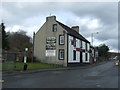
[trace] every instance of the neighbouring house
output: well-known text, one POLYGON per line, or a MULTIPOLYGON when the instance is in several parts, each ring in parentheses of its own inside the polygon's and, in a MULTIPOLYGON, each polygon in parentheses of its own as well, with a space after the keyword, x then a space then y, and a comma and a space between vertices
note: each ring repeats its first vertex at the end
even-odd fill
POLYGON ((56 64, 66 66, 71 66, 78 65, 76 66, 83 64, 88 64, 92 62, 90 58, 90 42, 84 37, 79 33, 79 26, 75 26, 71 27, 71 28, 56 20, 56 16, 50 16, 46 18, 46 21, 34 36, 34 56, 41 62, 52 64, 56 64))
POLYGON ((98 54, 98 49, 96 47, 90 46, 90 52, 91 50, 90 55, 90 59, 91 63, 95 63, 96 62, 99 55, 98 54))

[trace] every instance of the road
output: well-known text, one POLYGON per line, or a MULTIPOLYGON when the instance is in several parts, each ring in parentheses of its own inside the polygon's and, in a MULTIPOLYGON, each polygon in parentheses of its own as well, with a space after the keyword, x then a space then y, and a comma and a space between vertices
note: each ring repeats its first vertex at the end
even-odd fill
POLYGON ((118 66, 116 66, 113 64, 115 63, 110 61, 99 65, 92 66, 84 68, 77 69, 73 70, 57 71, 52 71, 42 72, 27 74, 23 74, 8 76, 3 76, 4 83, 3 84, 3 88, 118 88, 118 66))

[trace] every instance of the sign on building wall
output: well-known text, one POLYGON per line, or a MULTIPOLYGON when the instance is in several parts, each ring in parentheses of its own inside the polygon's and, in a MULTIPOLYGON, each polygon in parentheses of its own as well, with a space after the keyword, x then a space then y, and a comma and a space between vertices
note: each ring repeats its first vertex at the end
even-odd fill
POLYGON ((46 50, 46 56, 56 56, 56 50, 46 50))
POLYGON ((55 56, 56 54, 56 38, 54 37, 47 37, 46 40, 46 56, 55 56))
POLYGON ((46 42, 46 50, 56 50, 56 38, 54 37, 47 37, 46 42))

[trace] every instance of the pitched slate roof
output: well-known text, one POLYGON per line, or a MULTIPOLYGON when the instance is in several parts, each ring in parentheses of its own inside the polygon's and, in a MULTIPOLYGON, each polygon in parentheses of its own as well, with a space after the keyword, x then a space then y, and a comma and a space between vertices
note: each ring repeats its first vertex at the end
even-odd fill
POLYGON ((91 43, 86 39, 80 34, 76 31, 65 25, 58 21, 56 21, 59 25, 63 27, 68 33, 68 34, 77 38, 86 42, 91 43))

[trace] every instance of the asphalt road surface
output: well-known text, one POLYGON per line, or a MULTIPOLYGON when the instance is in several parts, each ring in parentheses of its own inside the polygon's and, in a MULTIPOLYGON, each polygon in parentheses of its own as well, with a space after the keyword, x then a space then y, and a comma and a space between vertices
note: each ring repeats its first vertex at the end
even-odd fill
POLYGON ((8 76, 3 76, 3 80, 4 80, 3 84, 3 88, 118 88, 118 66, 116 66, 115 67, 114 62, 110 61, 102 64, 89 67, 72 70, 58 71, 52 71, 42 72, 27 74, 23 74, 8 76))

